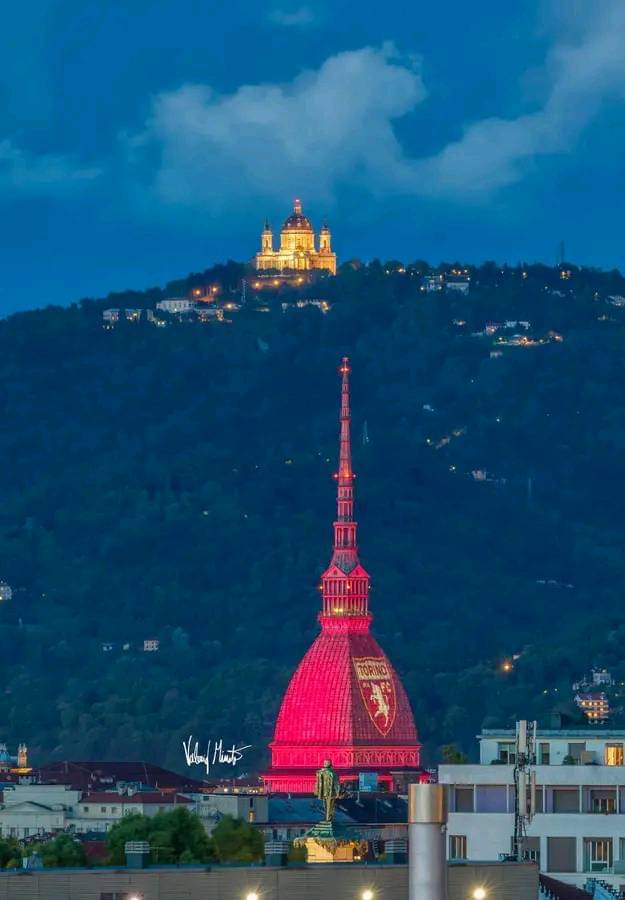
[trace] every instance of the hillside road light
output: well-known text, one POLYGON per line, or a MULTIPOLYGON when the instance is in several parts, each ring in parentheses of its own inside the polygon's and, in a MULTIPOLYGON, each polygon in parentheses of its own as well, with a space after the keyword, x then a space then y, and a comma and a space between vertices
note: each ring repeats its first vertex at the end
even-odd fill
POLYGON ((245 900, 259 900, 259 895, 255 892, 251 892, 246 895, 246 896, 245 900))
POLYGON ((361 896, 361 900, 374 900, 374 894, 372 890, 368 889, 367 889, 362 892, 361 896))
POLYGON ((486 900, 487 896, 486 890, 482 887, 478 887, 474 889, 472 895, 473 900, 486 900))

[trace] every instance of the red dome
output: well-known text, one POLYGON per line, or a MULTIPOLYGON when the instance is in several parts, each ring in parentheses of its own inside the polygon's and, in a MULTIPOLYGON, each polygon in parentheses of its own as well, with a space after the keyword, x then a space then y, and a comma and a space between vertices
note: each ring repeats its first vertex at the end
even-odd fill
POLYGON ((368 631, 358 632, 351 631, 334 632, 324 629, 311 646, 293 675, 283 700, 277 721, 272 749, 278 749, 282 743, 291 746, 331 745, 335 747, 416 745, 418 739, 412 712, 404 689, 391 664, 374 638, 368 631), (371 699, 372 689, 379 681, 361 678, 363 670, 362 660, 379 660, 379 674, 388 673, 391 686, 387 697, 382 696, 382 704, 371 699))

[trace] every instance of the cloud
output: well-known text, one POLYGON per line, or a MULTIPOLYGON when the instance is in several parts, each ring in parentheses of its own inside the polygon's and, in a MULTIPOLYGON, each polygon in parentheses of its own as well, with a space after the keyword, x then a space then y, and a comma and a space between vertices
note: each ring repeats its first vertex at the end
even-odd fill
POLYGON ((4 189, 36 194, 49 194, 74 188, 86 182, 91 182, 101 174, 100 168, 80 167, 66 156, 49 154, 35 155, 17 147, 10 139, 0 140, 0 186, 4 189))
POLYGON ((486 201, 493 193, 520 181, 546 156, 572 152, 580 135, 607 102, 624 99, 625 91, 625 4, 620 0, 605 0, 605 4, 588 9, 582 26, 580 16, 562 15, 553 23, 557 34, 542 71, 542 99, 530 110, 514 118, 488 117, 467 125, 459 137, 428 157, 410 156, 396 134, 396 122, 414 112, 426 96, 419 59, 400 56, 392 44, 342 52, 328 58, 317 70, 303 72, 286 84, 243 85, 227 96, 215 92, 207 85, 191 84, 155 96, 145 128, 125 143, 141 175, 145 201, 145 171, 150 171, 148 195, 166 207, 202 209, 206 217, 217 217, 253 202, 271 201, 302 193, 329 207, 339 191, 354 189, 361 196, 385 197, 397 195, 447 199, 460 203, 486 201))
POLYGON ((417 162, 414 167, 429 194, 479 198, 520 180, 541 156, 565 154, 574 149, 577 139, 607 101, 623 99, 625 92, 625 55, 622 48, 625 41, 625 5, 619 1, 592 5, 591 14, 563 17, 558 18, 559 36, 546 61, 545 74, 548 86, 544 103, 535 111, 510 119, 494 117, 481 120, 468 126, 459 140, 449 144, 431 158, 417 162))
POLYGON ((276 8, 269 12, 268 18, 271 23, 282 27, 304 27, 309 26, 315 23, 317 18, 313 10, 308 5, 304 5, 291 10, 287 10, 280 8, 276 8))
POLYGON ((140 172, 157 157, 150 188, 160 201, 181 206, 200 207, 210 216, 249 198, 280 198, 303 193, 329 203, 339 185, 354 183, 373 191, 405 179, 403 152, 393 128, 393 121, 412 111, 426 96, 417 61, 400 58, 391 43, 378 48, 368 47, 331 56, 316 71, 305 71, 287 84, 244 85, 229 95, 219 95, 206 85, 191 84, 156 96, 148 122, 142 132, 126 140, 127 151, 140 172))

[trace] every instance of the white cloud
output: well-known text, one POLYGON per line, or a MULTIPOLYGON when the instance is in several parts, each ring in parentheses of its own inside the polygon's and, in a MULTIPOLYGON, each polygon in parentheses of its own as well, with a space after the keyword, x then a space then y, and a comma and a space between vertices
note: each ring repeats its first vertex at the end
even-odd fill
POLYGON ((19 148, 10 139, 0 140, 0 186, 6 189, 39 194, 44 194, 67 190, 93 180, 99 176, 102 171, 98 168, 80 167, 67 157, 60 155, 34 155, 19 148))
POLYGON ((545 70, 548 86, 545 101, 536 111, 511 119, 493 117, 481 120, 467 127, 459 140, 448 145, 431 158, 417 162, 415 167, 429 193, 436 195, 469 196, 486 196, 493 191, 520 180, 534 162, 541 156, 571 152, 582 131, 587 127, 605 102, 611 99, 622 99, 625 93, 625 4, 618 0, 586 6, 586 13, 558 18, 559 34, 546 62, 545 70))
POLYGON ((394 129, 397 121, 413 112, 426 96, 418 59, 401 57, 392 44, 339 53, 328 58, 316 71, 305 71, 286 84, 243 85, 230 95, 220 95, 205 85, 191 84, 156 96, 145 128, 126 143, 145 184, 146 159, 151 161, 150 195, 166 205, 201 209, 207 218, 250 203, 302 194, 328 206, 342 187, 379 197, 397 194, 479 201, 522 179, 542 156, 568 153, 605 103, 625 96, 625 2, 609 0, 587 8, 583 28, 579 16, 559 16, 556 38, 543 68, 543 98, 532 110, 513 118, 489 117, 467 125, 461 136, 429 157, 408 156, 394 129))
POLYGON ((302 5, 293 9, 276 8, 270 11, 268 15, 269 21, 273 24, 283 27, 304 27, 309 26, 315 23, 317 17, 311 7, 306 5, 302 5))
POLYGON ((207 216, 248 197, 284 198, 301 192, 329 202, 339 184, 358 184, 367 188, 385 190, 405 179, 402 149, 393 129, 394 120, 411 112, 426 94, 417 64, 399 58, 391 44, 378 48, 366 48, 337 54, 327 59, 318 70, 304 72, 287 84, 244 85, 230 95, 218 95, 208 86, 193 84, 156 96, 146 128, 129 142, 133 159, 142 160, 157 150, 159 160, 152 186, 158 197, 168 203, 204 208, 207 216))

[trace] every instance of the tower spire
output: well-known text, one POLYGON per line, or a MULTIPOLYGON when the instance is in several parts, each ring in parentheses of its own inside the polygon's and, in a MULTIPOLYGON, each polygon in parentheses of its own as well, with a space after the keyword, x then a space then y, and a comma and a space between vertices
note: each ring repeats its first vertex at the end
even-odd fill
POLYGON ((348 357, 343 357, 338 371, 341 376, 341 390, 338 470, 335 476, 337 483, 337 513, 334 525, 334 537, 332 558, 328 568, 322 577, 323 606, 322 623, 326 623, 326 617, 358 619, 363 625, 363 616, 367 628, 370 617, 368 610, 369 576, 359 561, 357 543, 357 524, 354 518, 354 475, 352 467, 350 425, 351 427, 350 385, 349 378, 351 370, 348 357))
POLYGON ((337 521, 342 522, 352 522, 354 510, 354 495, 353 486, 354 474, 352 470, 351 447, 351 419, 349 375, 351 371, 348 357, 343 357, 339 371, 342 377, 341 390, 339 459, 339 466, 337 476, 337 521))

